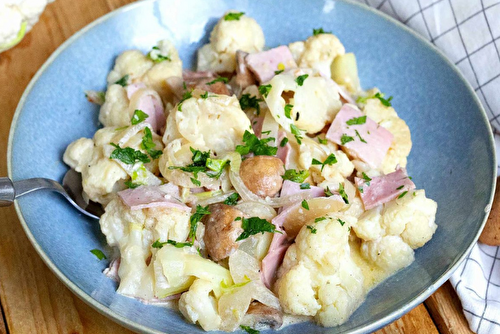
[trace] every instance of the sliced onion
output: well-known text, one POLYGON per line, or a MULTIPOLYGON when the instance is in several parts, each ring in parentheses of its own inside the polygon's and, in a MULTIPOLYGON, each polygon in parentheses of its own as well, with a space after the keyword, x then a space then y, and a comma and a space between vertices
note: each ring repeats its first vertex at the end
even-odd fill
POLYGON ((117 144, 121 147, 127 143, 130 139, 140 131, 147 127, 151 127, 148 123, 144 122, 140 123, 129 128, 128 128, 122 132, 119 133, 121 138, 120 139, 117 144))
POLYGON ((218 193, 220 194, 203 200, 199 200, 198 199, 197 204, 204 206, 225 201, 228 197, 232 195, 235 192, 229 192, 221 194, 220 193, 222 191, 216 191, 212 193, 218 193))
POLYGON ((251 201, 256 202, 276 208, 289 205, 305 199, 308 199, 313 197, 310 191, 302 192, 279 198, 268 198, 263 199, 252 192, 248 189, 241 178, 238 173, 230 172, 229 176, 234 188, 237 191, 244 201, 251 201))
POLYGON ((249 201, 242 201, 234 207, 250 217, 256 216, 262 219, 271 220, 277 215, 276 210, 267 204, 263 204, 259 202, 249 201))

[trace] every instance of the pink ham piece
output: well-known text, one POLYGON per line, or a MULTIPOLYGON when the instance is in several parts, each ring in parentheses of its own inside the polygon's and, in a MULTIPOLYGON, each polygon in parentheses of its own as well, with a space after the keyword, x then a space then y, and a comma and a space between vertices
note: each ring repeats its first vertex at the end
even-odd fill
POLYGON ((256 83, 255 77, 249 69, 245 58, 249 53, 242 51, 238 50, 236 53, 236 64, 237 62, 236 71, 236 77, 235 82, 241 89, 245 89, 247 87, 256 83))
POLYGON ((278 150, 276 156, 280 159, 281 159, 285 166, 285 169, 289 169, 290 161, 291 150, 291 146, 289 142, 287 142, 282 148, 281 144, 282 140, 286 137, 286 133, 284 131, 280 130, 278 132, 277 140, 277 144, 278 150))
POLYGON ((283 63, 285 70, 298 67, 294 60, 292 54, 287 46, 280 46, 269 50, 256 53, 250 54, 245 58, 248 67, 255 75, 260 83, 267 82, 275 76, 275 71, 278 71, 278 65, 283 63))
POLYGON ((390 147, 393 140, 393 135, 387 130, 368 117, 367 116, 365 124, 355 125, 348 125, 347 121, 357 117, 365 116, 356 106, 349 104, 345 104, 337 114, 326 135, 327 139, 337 144, 342 145, 342 137, 350 137, 354 140, 343 143, 343 145, 348 151, 350 155, 365 162, 374 168, 380 167, 390 147))
POLYGON ((269 248, 268 252, 262 261, 261 266, 261 279, 264 284, 270 289, 274 281, 275 274, 282 262, 286 252, 291 243, 288 240, 286 233, 282 229, 277 226, 277 229, 284 233, 282 234, 278 233, 274 233, 272 241, 269 248))
POLYGON ((355 183, 359 190, 365 209, 368 210, 395 199, 400 196, 405 196, 407 192, 415 189, 415 184, 410 179, 407 174, 406 169, 402 168, 398 168, 395 172, 379 177, 373 177, 370 182, 360 178, 355 177, 355 183))
POLYGON ((138 90, 146 88, 146 86, 145 84, 141 82, 137 82, 126 86, 125 88, 127 95, 128 99, 130 100, 132 97, 138 90))
POLYGON ((206 72, 196 72, 184 70, 183 73, 183 79, 186 85, 187 89, 198 89, 220 95, 231 95, 225 83, 220 81, 217 82, 210 85, 206 85, 219 77, 212 72, 204 71, 206 72))
POLYGON ((284 180, 280 195, 280 197, 283 197, 291 195, 302 192, 310 192, 312 198, 325 196, 324 189, 320 187, 314 186, 310 186, 310 189, 301 189, 300 186, 302 184, 288 180, 284 180))
MULTIPOLYGON (((145 122, 149 123, 154 131, 157 133, 162 129, 163 129, 166 123, 166 118, 164 114, 164 108, 161 100, 159 100, 156 96, 152 95, 145 95, 140 97, 139 102, 138 100, 137 108, 147 114, 148 114, 148 118, 146 118, 145 122)), ((133 95, 139 91, 139 90, 147 88, 144 83, 138 82, 129 85, 125 87, 129 100, 131 100, 133 95)))
POLYGON ((120 197, 124 204, 128 206, 132 210, 138 210, 155 207, 174 208, 190 212, 191 208, 185 205, 178 200, 179 191, 177 186, 168 184, 169 185, 157 186, 143 186, 133 189, 128 189, 118 192, 118 196, 120 197))
POLYGON ((254 132, 255 135, 259 138, 261 137, 264 120, 264 116, 262 115, 261 115, 254 117, 252 120, 252 128, 254 132))

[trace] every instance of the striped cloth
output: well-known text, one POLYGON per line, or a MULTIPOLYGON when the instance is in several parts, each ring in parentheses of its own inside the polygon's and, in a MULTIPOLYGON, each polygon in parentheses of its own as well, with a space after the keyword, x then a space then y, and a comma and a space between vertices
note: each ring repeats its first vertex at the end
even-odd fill
MULTIPOLYGON (((412 28, 439 48, 461 71, 470 83, 484 106, 495 136, 497 151, 500 146, 500 0, 356 0, 362 3, 378 9, 402 22, 412 28)), ((477 243, 450 279, 462 302, 463 310, 472 331, 479 334, 500 334, 500 248, 477 243)), ((500 169, 500 162, 496 164, 500 169)))

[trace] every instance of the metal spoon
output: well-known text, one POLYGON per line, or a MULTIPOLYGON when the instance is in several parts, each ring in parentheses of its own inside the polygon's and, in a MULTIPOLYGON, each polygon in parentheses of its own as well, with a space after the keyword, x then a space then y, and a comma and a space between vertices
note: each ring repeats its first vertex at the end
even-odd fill
POLYGON ((70 168, 64 177, 62 185, 54 180, 43 178, 35 178, 17 181, 12 182, 9 178, 3 177, 0 178, 0 207, 12 205, 15 199, 35 191, 44 190, 48 190, 57 192, 62 195, 76 208, 82 213, 92 218, 97 219, 105 212, 101 205, 91 201, 87 204, 82 195, 83 190, 81 174, 70 168))

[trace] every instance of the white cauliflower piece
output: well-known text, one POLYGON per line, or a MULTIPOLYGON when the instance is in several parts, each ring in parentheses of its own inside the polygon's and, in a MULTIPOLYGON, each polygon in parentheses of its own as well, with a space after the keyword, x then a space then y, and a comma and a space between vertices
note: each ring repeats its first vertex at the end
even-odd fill
POLYGON ((323 75, 329 78, 331 77, 331 65, 336 56, 345 54, 345 49, 341 42, 335 35, 328 33, 324 33, 311 36, 304 42, 297 42, 288 44, 294 58, 300 67, 315 69, 323 75))
POLYGON ((395 171, 397 164, 401 167, 406 167, 407 163, 407 157, 411 150, 412 144, 410 131, 405 121, 399 118, 394 108, 384 106, 381 101, 375 98, 372 98, 367 100, 363 110, 366 114, 369 117, 393 134, 394 139, 384 160, 381 168, 383 173, 387 174, 395 171))
POLYGON ((414 250, 398 236, 389 235, 373 240, 363 242, 361 248, 361 253, 364 258, 391 273, 396 271, 409 265, 414 261, 414 250))
POLYGON ((129 125, 131 120, 131 117, 128 112, 129 102, 125 88, 120 85, 116 84, 111 84, 106 92, 104 104, 100 107, 99 120, 104 126, 114 126, 119 127, 129 125))
POLYGON ((114 68, 108 75, 107 79, 108 85, 112 85, 124 77, 124 76, 128 75, 128 79, 127 82, 130 83, 136 81, 144 75, 148 70, 152 68, 154 64, 152 60, 151 60, 141 52, 138 50, 131 50, 123 52, 116 60, 114 68))
POLYGON ((37 22, 47 4, 53 2, 53 0, 3 0, 0 4, 0 53, 18 44, 37 22))
POLYGON ((317 230, 315 234, 304 225, 296 238, 295 244, 288 249, 275 287, 284 311, 296 315, 312 315, 323 326, 334 326, 345 322, 363 300, 364 295, 363 276, 360 268, 355 264, 350 255, 349 238, 349 226, 356 223, 356 218, 333 212, 330 217, 322 221, 310 224, 317 230))
POLYGON ((320 76, 309 71, 307 73, 301 69, 293 69, 275 76, 269 83, 271 87, 270 91, 265 100, 274 118, 286 131, 291 132, 292 125, 311 134, 316 133, 322 130, 326 124, 331 123, 334 117, 340 109, 342 105, 337 88, 332 80, 320 76), (296 81, 297 77, 306 74, 310 75, 303 82, 301 87, 296 81), (290 112, 290 118, 285 115, 285 105, 291 105, 293 106, 290 112))
POLYGON ((198 63, 197 67, 198 71, 233 72, 236 67, 236 60, 235 53, 239 50, 251 53, 261 51, 265 43, 264 35, 262 29, 254 19, 244 15, 235 20, 225 20, 227 14, 231 13, 231 11, 225 14, 215 26, 210 35, 210 43, 199 49, 198 54, 198 63))
POLYGON ((179 309, 186 319, 195 324, 198 322, 202 328, 206 331, 218 330, 221 323, 221 318, 217 311, 217 301, 213 295, 213 284, 209 281, 201 279, 196 279, 190 288, 188 292, 183 293, 179 301, 179 309))
POLYGON ((94 146, 94 143, 92 139, 84 138, 80 138, 69 145, 66 150, 63 156, 63 161, 72 168, 78 172, 82 172, 82 167, 86 165, 92 158, 94 146))

